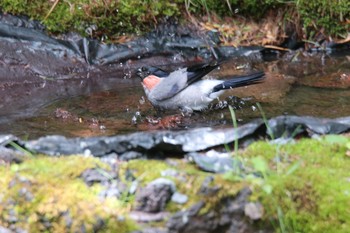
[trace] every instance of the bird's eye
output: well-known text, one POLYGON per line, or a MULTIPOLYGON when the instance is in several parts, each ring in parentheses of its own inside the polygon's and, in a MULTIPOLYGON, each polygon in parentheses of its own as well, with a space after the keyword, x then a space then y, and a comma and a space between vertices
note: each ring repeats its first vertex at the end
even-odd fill
POLYGON ((143 67, 140 69, 144 72, 148 71, 147 67, 143 67))

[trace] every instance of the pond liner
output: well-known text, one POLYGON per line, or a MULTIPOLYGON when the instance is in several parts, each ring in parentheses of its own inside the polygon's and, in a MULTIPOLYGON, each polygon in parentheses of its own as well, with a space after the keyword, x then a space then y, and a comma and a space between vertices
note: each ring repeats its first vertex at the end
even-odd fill
MULTIPOLYGON (((88 64, 103 65, 123 62, 130 59, 139 59, 145 57, 157 55, 173 55, 180 54, 184 57, 189 58, 201 57, 205 59, 224 59, 232 57, 243 57, 255 54, 262 56, 276 52, 276 57, 281 51, 270 48, 265 48, 262 46, 247 46, 243 47, 221 46, 220 42, 219 33, 215 31, 199 32, 189 28, 176 25, 159 25, 157 29, 144 36, 139 37, 123 44, 106 44, 93 39, 85 38, 72 33, 59 36, 63 39, 51 37, 44 32, 44 26, 37 21, 34 21, 22 16, 14 16, 10 14, 5 14, 0 11, 0 46, 3 39, 9 40, 13 43, 19 43, 21 49, 38 50, 57 55, 58 59, 62 56, 62 52, 75 59, 81 59, 88 64), (26 42, 24 46, 22 42, 26 42)), ((350 50, 350 43, 337 43, 333 42, 326 43, 325 48, 321 48, 321 51, 333 52, 339 50, 350 50)))
POLYGON ((304 116, 280 116, 268 120, 268 129, 263 120, 259 119, 235 128, 218 129, 208 128, 198 128, 189 130, 175 131, 164 131, 140 132, 124 135, 84 138, 67 138, 63 136, 55 135, 42 137, 35 140, 23 141, 11 135, 4 135, 0 136, 1 146, 11 148, 11 141, 20 145, 25 149, 33 152, 45 154, 53 156, 77 154, 90 155, 100 157, 107 156, 113 153, 122 156, 125 152, 135 151, 146 154, 156 154, 157 151, 164 153, 183 155, 193 152, 198 152, 224 146, 234 142, 236 140, 242 141, 248 139, 252 139, 264 137, 271 138, 271 132, 274 139, 281 138, 288 138, 300 135, 312 136, 317 135, 346 133, 350 131, 350 117, 345 117, 333 119, 319 118, 304 116))
POLYGON ((178 29, 178 27, 163 27, 148 34, 123 44, 105 44, 93 39, 84 38, 74 35, 68 35, 63 36, 65 39, 54 38, 46 34, 42 27, 36 22, 9 15, 0 14, 0 45, 2 40, 6 40, 19 44, 21 49, 35 50, 42 51, 55 55, 59 58, 64 54, 72 58, 78 59, 85 62, 90 65, 104 65, 114 63, 119 63, 131 59, 137 60, 144 57, 159 55, 173 55, 180 54, 184 57, 189 58, 195 58, 199 56, 203 58, 215 58, 220 59, 235 56, 245 56, 260 52, 264 48, 259 46, 243 47, 219 47, 220 43, 218 37, 218 33, 210 31, 201 35, 187 30, 178 29))

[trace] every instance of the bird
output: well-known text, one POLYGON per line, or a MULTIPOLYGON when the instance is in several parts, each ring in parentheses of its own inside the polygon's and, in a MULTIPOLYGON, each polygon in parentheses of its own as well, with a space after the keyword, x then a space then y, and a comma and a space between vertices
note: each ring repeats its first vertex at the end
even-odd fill
POLYGON ((232 89, 238 87, 246 86, 262 82, 265 76, 265 73, 261 71, 246 75, 234 77, 228 80, 202 79, 205 76, 212 71, 221 65, 218 63, 205 63, 177 69, 171 72, 168 72, 160 68, 153 66, 144 66, 138 69, 136 74, 141 78, 141 83, 148 99, 155 108, 159 110, 178 109, 184 112, 202 111, 206 109, 210 103, 221 95, 228 89, 232 89))

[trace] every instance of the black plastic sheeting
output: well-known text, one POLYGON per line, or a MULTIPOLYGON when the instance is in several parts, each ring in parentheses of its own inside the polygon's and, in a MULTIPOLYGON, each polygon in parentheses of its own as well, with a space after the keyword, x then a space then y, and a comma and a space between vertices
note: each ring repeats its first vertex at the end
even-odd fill
MULTIPOLYGON (((25 46, 28 49, 45 51, 57 55, 58 57, 67 56, 73 56, 85 60, 88 64, 103 65, 114 63, 119 63, 131 59, 139 59, 143 57, 158 55, 176 54, 180 53, 183 57, 196 57, 222 59, 231 57, 248 56, 254 55, 259 56, 268 56, 280 53, 280 51, 271 49, 266 49, 260 46, 238 47, 228 46, 220 46, 219 34, 215 31, 209 31, 205 33, 195 33, 191 29, 179 27, 176 25, 167 25, 159 26, 158 29, 152 32, 147 35, 123 44, 108 44, 100 43, 99 41, 81 37, 74 34, 63 36, 64 39, 57 39, 49 36, 45 33, 44 28, 40 23, 30 20, 24 17, 13 16, 8 14, 2 14, 0 11, 0 39, 6 39, 16 43, 25 41, 30 43, 25 46)), ((350 49, 350 44, 339 44, 332 42, 327 44, 327 47, 323 49, 329 52, 336 50, 350 49)))
POLYGON ((294 137, 299 135, 308 136, 328 134, 338 134, 350 131, 350 117, 346 117, 334 119, 326 119, 310 117, 288 116, 281 116, 268 120, 268 129, 263 120, 256 120, 250 123, 242 125, 237 128, 221 129, 203 128, 181 131, 168 131, 142 132, 123 135, 105 137, 83 138, 68 138, 61 136, 48 136, 29 141, 22 141, 11 135, 4 135, 0 136, 0 147, 11 147, 11 141, 20 145, 25 149, 37 153, 41 153, 54 156, 77 154, 91 155, 99 157, 106 156, 113 154, 122 155, 131 151, 139 152, 151 156, 159 152, 174 155, 181 155, 193 152, 203 151, 233 143, 237 139, 241 142, 271 135, 276 139, 281 137, 285 138, 294 137))
POLYGON ((204 58, 219 58, 237 56, 246 56, 255 53, 259 54, 263 49, 263 47, 218 47, 219 40, 217 32, 209 32, 201 35, 191 32, 190 29, 179 28, 175 25, 170 26, 168 25, 161 27, 157 30, 147 35, 123 44, 104 44, 92 39, 82 38, 76 35, 65 36, 65 39, 57 39, 49 36, 43 31, 43 27, 38 23, 22 18, 0 13, 0 39, 6 39, 16 43, 26 41, 31 43, 25 46, 27 49, 42 50, 55 54, 59 57, 64 56, 72 56, 80 58, 84 60, 89 64, 100 65, 123 62, 129 59, 139 59, 146 56, 163 55, 181 53, 183 57, 189 56, 193 57, 200 56, 204 58))

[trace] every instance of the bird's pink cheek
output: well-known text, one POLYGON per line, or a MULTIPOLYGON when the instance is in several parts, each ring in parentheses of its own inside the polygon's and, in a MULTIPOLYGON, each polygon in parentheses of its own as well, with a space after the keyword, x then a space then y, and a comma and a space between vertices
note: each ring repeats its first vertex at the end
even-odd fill
POLYGON ((154 88, 159 82, 159 78, 156 77, 152 75, 150 76, 149 76, 143 80, 143 84, 146 88, 150 90, 154 88))

